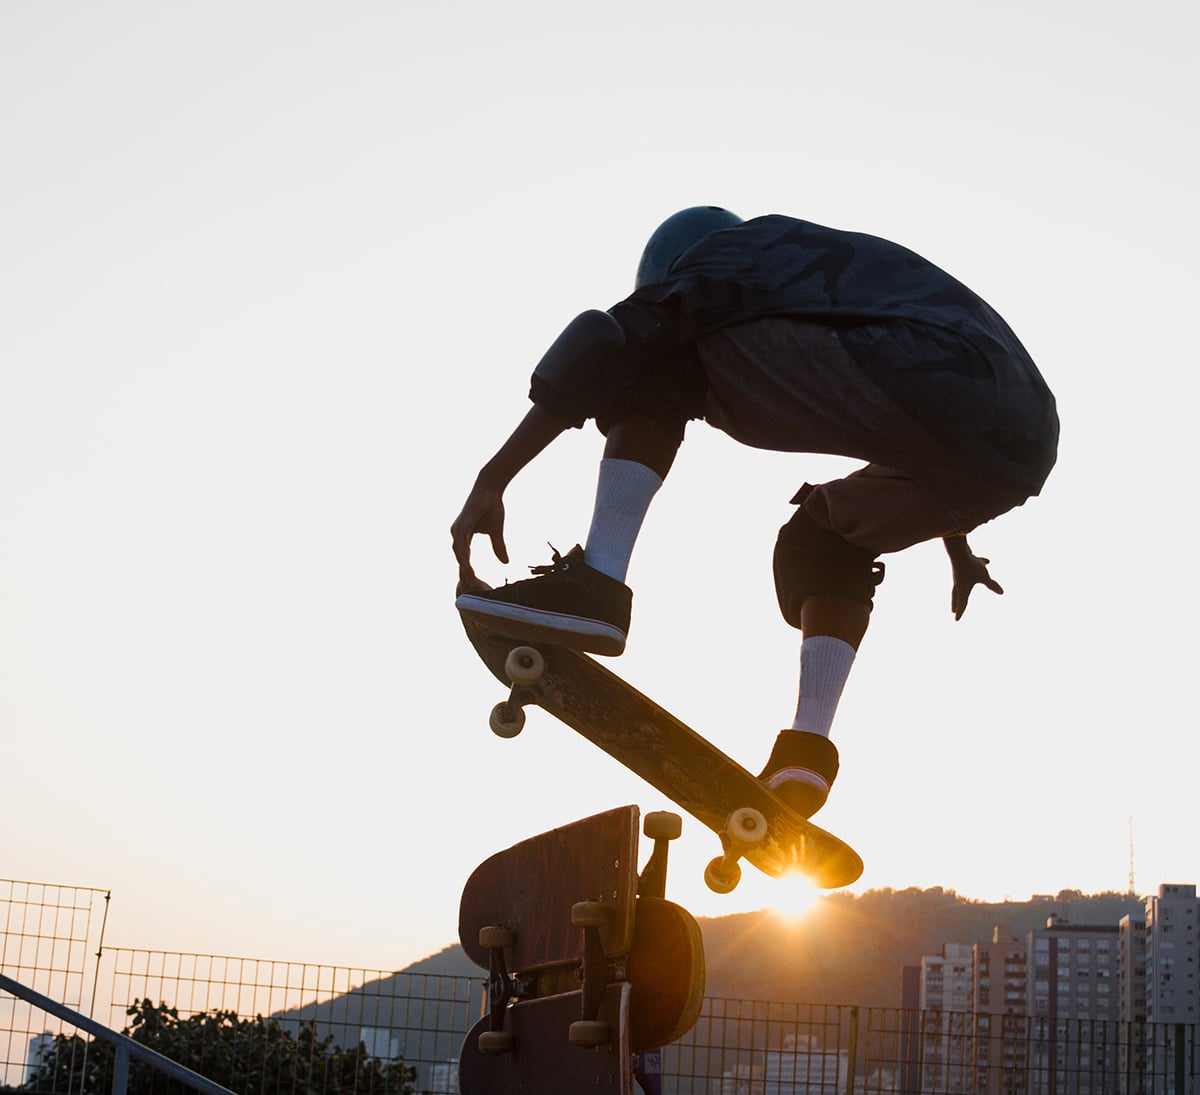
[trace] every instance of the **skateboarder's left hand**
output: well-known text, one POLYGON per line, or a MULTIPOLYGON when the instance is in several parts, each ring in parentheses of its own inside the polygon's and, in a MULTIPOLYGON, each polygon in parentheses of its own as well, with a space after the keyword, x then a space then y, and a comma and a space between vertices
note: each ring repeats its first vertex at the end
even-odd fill
POLYGON ((946 539, 945 543, 952 567, 952 589, 951 608, 956 620, 960 620, 965 612, 972 589, 980 583, 999 596, 1005 591, 988 573, 989 559, 974 555, 968 547, 965 535, 946 539))

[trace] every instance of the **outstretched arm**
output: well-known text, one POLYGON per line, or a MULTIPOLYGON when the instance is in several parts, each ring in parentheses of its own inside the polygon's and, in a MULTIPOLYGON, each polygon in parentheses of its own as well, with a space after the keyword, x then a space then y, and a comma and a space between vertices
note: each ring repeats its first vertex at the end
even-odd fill
POLYGON ((493 550, 500 562, 508 564, 508 555, 504 540, 504 515, 503 493, 512 479, 566 429, 568 425, 535 403, 516 427, 508 439, 480 471, 460 513, 451 526, 452 548, 459 565, 459 590, 486 588, 470 566, 471 539, 477 534, 485 534, 490 538, 493 550))
POLYGON ((988 573, 989 559, 976 556, 971 551, 965 535, 944 537, 944 544, 952 566, 952 599, 951 608, 957 621, 965 612, 970 594, 975 585, 981 584, 996 594, 1003 594, 1003 589, 988 573))

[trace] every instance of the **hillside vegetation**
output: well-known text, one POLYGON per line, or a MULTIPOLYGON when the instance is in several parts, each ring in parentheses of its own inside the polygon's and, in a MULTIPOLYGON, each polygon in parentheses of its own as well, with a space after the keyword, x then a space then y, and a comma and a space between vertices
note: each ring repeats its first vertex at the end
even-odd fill
MULTIPOLYGON (((1125 914, 1141 914, 1145 902, 1133 894, 1084 895, 1075 890, 1022 902, 985 903, 963 898, 950 889, 873 890, 860 895, 834 893, 824 897, 813 911, 793 924, 767 911, 699 921, 705 942, 709 995, 809 1003, 899 1007, 903 966, 919 964, 922 956, 939 954, 944 943, 972 943, 990 940, 998 924, 1019 935, 1044 926, 1052 913, 1077 925, 1116 925, 1125 914)), ((456 945, 407 968, 406 973, 482 976, 456 945)))
POLYGON ((861 895, 830 894, 805 918, 791 924, 766 911, 701 922, 708 967, 708 995, 868 1006, 900 1006, 902 967, 919 964, 922 956, 939 954, 944 943, 974 943, 990 940, 998 924, 1019 935, 1044 926, 1052 913, 1077 925, 1116 925, 1125 914, 1142 912, 1144 902, 1135 896, 1112 893, 1086 896, 1074 891, 1023 902, 986 903, 967 900, 950 889, 871 890, 861 895))

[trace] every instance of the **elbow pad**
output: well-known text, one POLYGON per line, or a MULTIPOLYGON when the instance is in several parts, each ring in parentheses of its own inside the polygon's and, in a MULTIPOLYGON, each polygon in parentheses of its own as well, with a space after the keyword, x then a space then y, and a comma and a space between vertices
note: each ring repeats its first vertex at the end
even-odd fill
POLYGON ((590 309, 572 320, 542 357, 534 371, 534 381, 550 387, 560 399, 572 402, 584 400, 590 403, 592 393, 621 383, 627 378, 618 374, 626 344, 625 330, 609 313, 590 309))

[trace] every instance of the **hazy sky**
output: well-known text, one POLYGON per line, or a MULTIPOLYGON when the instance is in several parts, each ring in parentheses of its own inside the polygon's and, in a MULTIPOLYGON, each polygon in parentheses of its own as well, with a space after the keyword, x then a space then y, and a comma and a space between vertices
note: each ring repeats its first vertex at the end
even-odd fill
MULTIPOLYGON (((525 408, 529 368, 572 315, 625 296, 645 237, 677 207, 716 202, 747 216, 776 211, 900 240, 962 278, 1010 320, 1057 393, 1063 424, 1060 462, 1041 497, 972 537, 1008 593, 978 591, 962 623, 949 614, 949 569, 939 544, 894 556, 834 731, 844 769, 822 820, 864 854, 863 888, 943 885, 980 899, 1126 887, 1133 816, 1139 889, 1200 878, 1194 819, 1196 785, 1192 459, 1197 240, 1196 5, 1180 2, 863 3, 550 3, 17 3, 0 6, 0 694, 0 877, 113 888, 110 944, 396 968, 454 941, 460 885, 486 855, 546 828, 628 802, 662 809, 662 797, 547 716, 533 715, 522 738, 502 743, 485 725, 499 691, 460 635, 448 531, 477 469, 525 408)), ((796 486, 846 472, 849 461, 749 451, 697 423, 647 523, 631 572, 636 614, 620 672, 755 771, 794 710, 798 637, 776 615, 769 553, 796 486)), ((509 569, 478 548, 481 573, 496 583, 585 537, 601 438, 575 431, 509 491, 509 569)), ((699 881, 715 841, 690 821, 675 852, 668 894, 704 916, 768 902, 769 884, 717 899, 699 881)))

